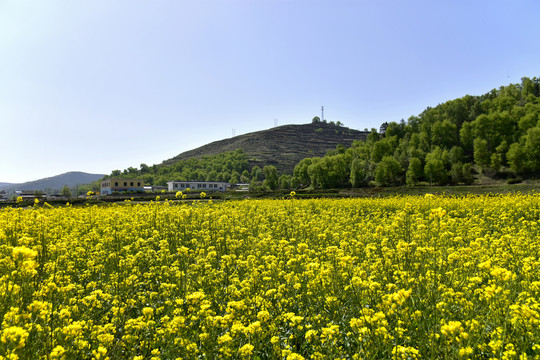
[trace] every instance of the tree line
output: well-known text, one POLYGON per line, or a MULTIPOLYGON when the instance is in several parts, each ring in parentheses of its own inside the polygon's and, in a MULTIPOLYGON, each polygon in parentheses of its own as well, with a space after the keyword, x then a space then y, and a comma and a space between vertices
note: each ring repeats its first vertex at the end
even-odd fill
POLYGON ((291 175, 283 175, 279 179, 276 167, 269 165, 262 168, 258 166, 249 167, 249 157, 242 148, 235 151, 226 152, 215 155, 210 155, 199 158, 193 158, 182 160, 170 165, 155 165, 149 166, 145 164, 141 164, 139 168, 132 167, 122 170, 115 170, 109 175, 104 177, 104 179, 113 178, 143 178, 145 185, 152 185, 165 186, 168 181, 216 181, 234 184, 242 183, 249 184, 252 189, 277 189, 282 183, 284 178, 289 180, 291 175))
POLYGON ((384 123, 379 130, 373 128, 365 142, 358 141, 348 148, 341 146, 321 157, 305 158, 294 169, 294 182, 315 188, 353 187, 398 185, 437 184, 471 184, 479 173, 492 178, 505 178, 515 182, 521 178, 536 177, 540 171, 540 81, 536 77, 532 79, 524 77, 520 83, 501 87, 481 96, 465 96, 427 109, 417 116, 412 116, 406 121, 384 123))

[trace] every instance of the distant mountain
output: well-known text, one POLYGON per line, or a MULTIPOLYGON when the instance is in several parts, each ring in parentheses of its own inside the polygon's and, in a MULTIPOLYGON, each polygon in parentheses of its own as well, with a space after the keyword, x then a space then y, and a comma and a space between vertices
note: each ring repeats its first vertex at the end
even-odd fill
POLYGON ((215 155, 241 148, 250 156, 249 166, 252 167, 256 165, 262 168, 267 165, 272 165, 276 167, 279 173, 287 173, 292 174, 294 167, 303 159, 307 157, 323 156, 330 150, 334 150, 338 144, 348 147, 356 140, 365 140, 369 132, 360 131, 324 122, 316 122, 311 124, 293 125, 285 125, 261 131, 246 134, 214 142, 180 154, 171 159, 164 161, 163 165, 170 165, 182 160, 210 155, 215 155))
MULTIPOLYGON (((88 184, 98 180, 104 177, 104 174, 93 174, 81 172, 67 172, 59 175, 38 180, 17 184, 9 184, 1 189, 7 192, 13 192, 17 190, 30 191, 44 191, 48 190, 57 191, 61 190, 66 185, 72 187, 77 185, 88 184)), ((1 185, 6 183, 0 183, 1 185)))
POLYGON ((12 183, 0 182, 0 190, 1 190, 8 187, 15 185, 17 184, 12 183))

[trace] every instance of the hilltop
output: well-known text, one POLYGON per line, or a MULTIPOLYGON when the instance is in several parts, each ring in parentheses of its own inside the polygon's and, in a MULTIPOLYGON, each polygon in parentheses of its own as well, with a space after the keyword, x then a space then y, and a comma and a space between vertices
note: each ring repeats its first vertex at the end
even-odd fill
POLYGON ((228 152, 243 149, 249 158, 248 167, 258 166, 262 168, 267 165, 274 165, 279 173, 292 174, 294 168, 303 158, 323 156, 330 150, 335 149, 338 144, 348 147, 356 140, 365 140, 369 133, 323 122, 315 122, 310 124, 294 125, 285 125, 266 130, 249 133, 214 142, 180 154, 163 162, 162 165, 171 165, 180 161, 228 152))

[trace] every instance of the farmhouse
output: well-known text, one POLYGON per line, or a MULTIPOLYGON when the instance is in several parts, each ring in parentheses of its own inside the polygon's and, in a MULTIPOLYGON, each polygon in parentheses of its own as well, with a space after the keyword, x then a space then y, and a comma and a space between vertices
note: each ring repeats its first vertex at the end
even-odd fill
POLYGON ((132 192, 144 192, 144 179, 116 179, 112 178, 101 181, 101 195, 109 195, 113 193, 132 192))
POLYGON ((225 182, 200 181, 171 181, 167 182, 168 186, 168 191, 184 191, 188 188, 193 191, 225 191, 230 188, 230 184, 225 182))

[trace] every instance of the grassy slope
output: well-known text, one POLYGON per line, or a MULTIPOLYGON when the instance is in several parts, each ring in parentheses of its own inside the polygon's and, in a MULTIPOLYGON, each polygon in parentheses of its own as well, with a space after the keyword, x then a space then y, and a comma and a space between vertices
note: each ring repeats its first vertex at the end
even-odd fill
POLYGON ((335 149, 338 143, 348 147, 356 140, 365 140, 368 133, 343 127, 322 123, 315 124, 293 125, 286 125, 266 130, 246 134, 214 142, 183 153, 162 163, 166 165, 172 164, 180 160, 184 160, 195 157, 199 158, 206 155, 213 155, 242 148, 250 157, 249 166, 252 167, 256 165, 262 168, 266 165, 273 165, 277 168, 279 173, 287 173, 292 174, 294 167, 298 162, 307 157, 324 156, 327 151, 335 149))

